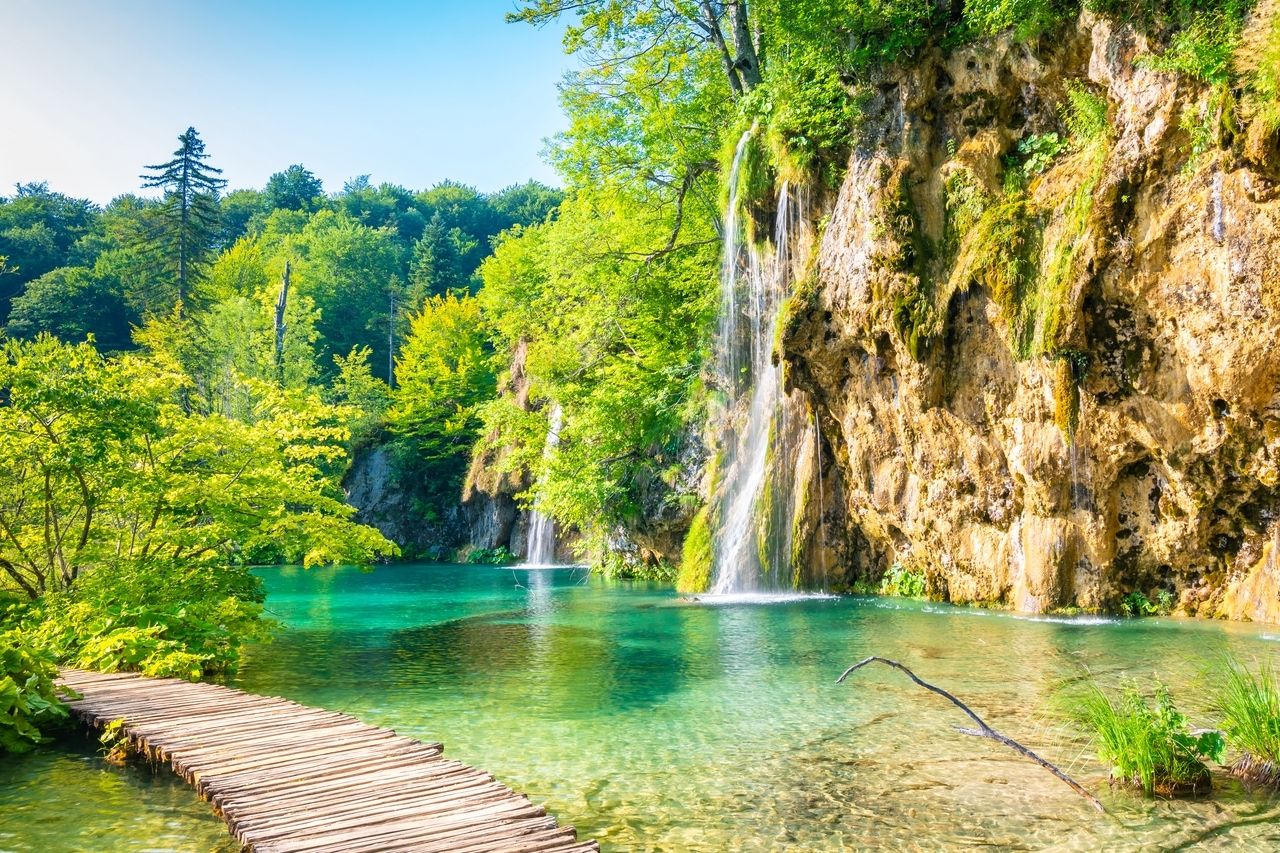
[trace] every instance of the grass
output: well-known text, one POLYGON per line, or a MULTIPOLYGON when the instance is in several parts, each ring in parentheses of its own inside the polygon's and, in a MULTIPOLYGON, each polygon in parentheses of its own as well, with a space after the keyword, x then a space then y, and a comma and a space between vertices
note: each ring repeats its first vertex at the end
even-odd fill
POLYGON ((1227 678, 1215 705, 1232 747, 1239 753, 1231 767, 1232 772, 1250 784, 1280 787, 1280 689, 1277 685, 1275 672, 1270 664, 1264 664, 1257 672, 1251 671, 1230 660, 1226 668, 1227 678))
POLYGON ((1174 705, 1166 688, 1157 681, 1152 702, 1145 698, 1136 684, 1128 686, 1118 699, 1114 699, 1095 685, 1091 685, 1073 709, 1078 721, 1092 731, 1099 758, 1110 765, 1112 782, 1140 790, 1147 795, 1177 796, 1207 793, 1211 786, 1211 775, 1205 760, 1222 761, 1226 743, 1217 731, 1191 732, 1186 718, 1174 705))

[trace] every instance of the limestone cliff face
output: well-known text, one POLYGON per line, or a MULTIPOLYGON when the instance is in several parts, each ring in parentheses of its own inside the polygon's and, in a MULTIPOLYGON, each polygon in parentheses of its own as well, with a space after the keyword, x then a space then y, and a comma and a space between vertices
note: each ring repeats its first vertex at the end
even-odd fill
POLYGON ((447 561, 452 559, 457 549, 467 541, 468 529, 462 506, 451 506, 438 517, 426 518, 417 503, 414 492, 399 481, 389 450, 381 445, 357 450, 343 481, 348 503, 357 508, 355 521, 373 526, 398 545, 407 558, 447 561))
POLYGON ((1001 43, 924 56, 911 67, 884 76, 867 108, 868 126, 824 227, 812 281, 795 298, 781 342, 790 383, 809 393, 832 465, 819 544, 839 555, 846 581, 875 578, 895 562, 924 571, 932 594, 957 602, 1000 602, 1024 611, 1112 607, 1134 589, 1154 600, 1163 590, 1187 613, 1280 622, 1280 191, 1275 139, 1234 145, 1229 137, 1197 153, 1196 126, 1225 126, 1209 89, 1134 61, 1150 50, 1140 35, 1086 13, 1074 26, 1030 46, 1001 43), (1062 107, 1081 86, 1106 102, 1108 128, 1098 141, 1058 154, 1013 201, 1004 184, 1020 139, 1065 130, 1062 107))

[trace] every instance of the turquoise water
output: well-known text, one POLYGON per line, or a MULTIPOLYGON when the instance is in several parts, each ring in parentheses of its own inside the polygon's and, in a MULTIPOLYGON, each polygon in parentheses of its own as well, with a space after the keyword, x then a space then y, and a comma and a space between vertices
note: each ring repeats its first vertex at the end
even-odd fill
MULTIPOLYGON (((237 683, 243 688, 344 711, 408 735, 445 742, 447 755, 482 766, 611 849, 667 851, 921 849, 982 845, 1004 849, 1111 850, 1167 849, 1280 850, 1280 798, 1249 794, 1222 774, 1213 800, 1151 801, 1106 788, 1106 771, 1059 716, 1063 684, 1090 671, 1108 683, 1158 672, 1198 724, 1210 722, 1202 703, 1208 667, 1227 652, 1252 661, 1279 649, 1280 629, 1161 620, 1069 622, 892 600, 851 598, 729 605, 684 602, 664 586, 606 581, 577 570, 526 571, 469 567, 396 566, 373 571, 284 569, 267 572, 269 610, 287 626, 273 643, 250 648, 237 683), (846 665, 869 654, 893 657, 962 697, 993 726, 1060 764, 1102 797, 1110 813, 1102 817, 1051 775, 998 746, 953 731, 968 721, 952 706, 889 671, 863 671, 837 687, 833 682, 846 665)), ((206 807, 165 775, 106 767, 89 754, 52 750, 0 764, 0 850, 215 850, 228 841, 206 807), (100 837, 112 843, 84 846, 83 839, 100 837)))

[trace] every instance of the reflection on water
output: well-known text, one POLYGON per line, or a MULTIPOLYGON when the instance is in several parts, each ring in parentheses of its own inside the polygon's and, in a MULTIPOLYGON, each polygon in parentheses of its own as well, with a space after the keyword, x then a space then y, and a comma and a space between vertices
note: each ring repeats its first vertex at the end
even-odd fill
MULTIPOLYGON (((1206 721, 1207 670, 1224 653, 1254 660, 1274 650, 1273 629, 1167 621, 1029 620, 1008 614, 871 598, 809 599, 768 605, 683 603, 666 587, 605 581, 577 571, 516 572, 477 568, 403 566, 362 573, 352 570, 277 570, 267 573, 270 609, 289 627, 274 643, 249 649, 238 683, 244 688, 346 711, 409 735, 444 742, 451 756, 482 766, 612 849, 667 851, 917 849, 982 845, 1014 850, 1280 849, 1280 800, 1247 793, 1224 776, 1214 800, 1162 802, 1106 790, 1104 769, 1060 718, 1062 685, 1091 672, 1109 683, 1159 673, 1198 724, 1206 721), (963 698, 992 725, 1040 752, 1099 792, 1111 813, 1103 818, 1055 778, 1001 747, 954 731, 967 722, 956 709, 890 671, 862 671, 841 687, 832 683, 846 665, 870 654, 895 658, 963 698)), ((84 757, 54 757, 90 766, 68 775, 36 761, 17 786, 0 776, 0 851, 28 826, 9 812, 14 789, 51 791, 41 813, 79 812, 86 827, 99 820, 133 840, 109 849, 211 849, 213 844, 172 841, 204 832, 209 812, 180 786, 146 776, 99 798, 86 776, 115 773, 84 757)), ((81 849, 27 843, 23 850, 81 849)), ((51 824, 43 839, 74 830, 51 824)))

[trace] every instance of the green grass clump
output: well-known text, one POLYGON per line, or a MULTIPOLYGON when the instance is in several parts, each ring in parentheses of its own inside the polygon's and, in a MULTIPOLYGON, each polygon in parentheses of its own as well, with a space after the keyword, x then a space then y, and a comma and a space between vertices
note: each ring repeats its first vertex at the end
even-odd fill
POLYGON ((1136 685, 1129 685, 1117 701, 1093 684, 1074 708, 1078 721, 1092 731, 1099 758, 1111 766, 1111 778, 1114 783, 1139 789, 1148 795, 1178 796, 1205 793, 1211 788, 1211 775, 1205 760, 1222 761, 1226 743, 1219 731, 1191 732, 1186 718, 1174 705, 1166 687, 1156 682, 1153 704, 1144 697, 1136 685))
POLYGON ((1232 772, 1247 782, 1275 787, 1280 786, 1280 692, 1273 667, 1265 663, 1257 673, 1244 668, 1231 661, 1227 668, 1227 678, 1215 705, 1231 746, 1240 753, 1231 766, 1232 772))

